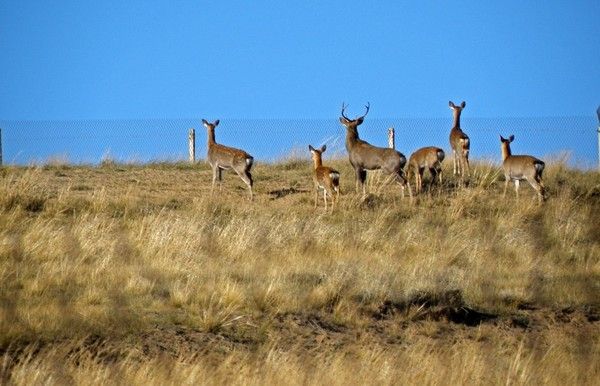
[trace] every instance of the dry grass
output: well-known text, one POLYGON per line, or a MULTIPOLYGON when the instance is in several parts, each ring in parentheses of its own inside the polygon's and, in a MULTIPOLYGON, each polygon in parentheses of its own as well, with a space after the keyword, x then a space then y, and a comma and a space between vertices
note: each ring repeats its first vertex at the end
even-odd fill
POLYGON ((600 178, 599 173, 570 170, 562 164, 549 165, 544 178, 551 198, 541 207, 528 186, 517 203, 511 190, 505 200, 500 197, 503 182, 495 165, 479 162, 468 187, 462 189, 446 169, 444 185, 411 201, 399 199, 399 188, 387 185, 383 176, 374 172, 367 182, 372 195, 364 199, 354 193, 353 174, 345 160, 327 162, 342 173, 342 197, 334 213, 313 209, 309 161, 292 159, 272 165, 258 164, 254 170, 257 197, 254 202, 247 201, 243 183, 231 174, 226 174, 223 191, 210 196, 210 171, 203 163, 193 167, 183 164, 121 165, 107 162, 100 167, 71 166, 59 163, 39 168, 0 168, 0 381, 16 384, 162 384, 363 384, 420 383, 431 384, 598 384, 600 377, 600 178))

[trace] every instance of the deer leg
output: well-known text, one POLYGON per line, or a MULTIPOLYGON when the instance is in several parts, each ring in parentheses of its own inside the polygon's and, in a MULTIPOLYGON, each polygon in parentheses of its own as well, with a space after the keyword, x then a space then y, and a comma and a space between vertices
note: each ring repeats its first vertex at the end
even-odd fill
POLYGON ((527 180, 532 187, 537 193, 539 202, 541 203, 544 198, 544 188, 542 184, 540 184, 540 180, 539 182, 536 177, 532 180, 528 179, 527 180))
POLYGON ((253 185, 253 181, 251 173, 247 170, 244 170, 234 169, 238 175, 248 187, 249 189, 250 199, 252 202, 253 198, 253 191, 252 189, 253 185))
POLYGON ((219 190, 222 191, 223 183, 222 184, 222 179, 223 169, 217 167, 217 179, 219 186, 219 190))
POLYGON ((432 167, 428 170, 430 171, 431 179, 429 186, 429 192, 431 193, 432 188, 435 182, 435 181, 437 174, 438 173, 436 168, 434 167, 432 167))
POLYGON ((251 173, 248 171, 246 171, 245 174, 249 182, 246 182, 248 185, 250 192, 250 199, 252 202, 253 198, 253 179, 251 173))
POLYGON ((325 206, 325 211, 327 211, 328 204, 327 201, 327 190, 324 186, 323 190, 323 194, 325 206))
POLYGON ((405 188, 409 189, 408 190, 409 196, 412 200, 412 192, 410 188, 410 184, 409 181, 401 169, 395 174, 395 176, 397 181, 400 183, 401 187, 401 194, 402 200, 405 196, 405 188))
POLYGON ((515 190, 517 199, 519 199, 519 194, 518 189, 519 191, 520 180, 516 179, 514 181, 515 190))
POLYGON ((366 195, 366 189, 365 185, 366 175, 366 170, 360 169, 361 168, 356 168, 355 170, 357 182, 357 189, 358 191, 358 186, 359 184, 361 188, 362 186, 363 195, 366 195))
POLYGON ((542 180, 540 175, 536 175, 536 182, 539 184, 540 188, 540 194, 542 198, 542 200, 545 200, 546 198, 546 193, 545 186, 542 180))
POLYGON ((220 172, 220 168, 216 165, 212 167, 213 175, 211 191, 211 195, 213 193, 214 189, 217 179, 220 181, 221 179, 220 172))
POLYGON ((452 151, 453 153, 453 174, 456 175, 457 175, 457 154, 456 150, 453 149, 452 151))
MULTIPOLYGON (((438 163, 434 168, 434 170, 438 179, 439 188, 441 189, 442 183, 442 171, 441 164, 438 163)), ((436 181, 435 180, 435 178, 432 174, 432 182, 436 181)))
MULTIPOLYGON (((413 194, 412 196, 412 191, 410 185, 409 180, 403 176, 402 177, 404 181, 404 184, 408 190, 409 196, 412 202, 413 194)), ((404 193, 404 188, 403 191, 404 193)))
POLYGON ((509 176, 505 175, 505 181, 503 193, 503 198, 505 197, 508 185, 510 181, 510 180, 509 176))

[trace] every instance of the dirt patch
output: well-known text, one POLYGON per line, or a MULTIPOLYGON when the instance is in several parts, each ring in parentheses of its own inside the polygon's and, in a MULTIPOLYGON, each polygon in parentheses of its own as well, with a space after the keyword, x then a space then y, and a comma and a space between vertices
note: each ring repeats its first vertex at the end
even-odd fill
POLYGON ((495 320, 499 316, 493 314, 477 310, 468 306, 465 302, 460 291, 448 291, 438 294, 423 292, 417 293, 407 300, 401 302, 385 301, 374 314, 373 317, 378 320, 384 319, 392 315, 399 314, 406 315, 408 320, 413 321, 423 320, 440 321, 445 321, 472 327, 482 323, 495 320))
POLYGON ((271 196, 270 199, 273 200, 285 197, 285 196, 293 194, 305 193, 309 191, 305 189, 299 189, 292 187, 289 188, 285 188, 274 190, 269 191, 268 194, 271 196))

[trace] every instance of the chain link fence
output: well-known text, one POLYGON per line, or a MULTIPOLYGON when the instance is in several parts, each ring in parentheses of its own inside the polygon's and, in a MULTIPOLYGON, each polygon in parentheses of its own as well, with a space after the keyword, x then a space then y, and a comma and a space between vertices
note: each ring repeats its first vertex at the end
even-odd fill
MULTIPOLYGON (((4 164, 25 165, 57 162, 75 164, 97 164, 105 160, 126 163, 175 162, 188 161, 188 134, 190 129, 195 129, 196 147, 196 161, 206 157, 206 132, 199 118, 184 119, 41 121, 0 121, 1 138, 4 164)), ((549 162, 566 161, 570 166, 585 169, 598 167, 597 123, 594 116, 584 117, 499 118, 462 118, 461 126, 471 139, 471 158, 500 161, 500 134, 506 137, 513 133, 516 138, 512 146, 514 154, 532 154, 549 162)), ((309 158, 308 144, 315 146, 327 144, 329 157, 345 157, 345 129, 337 119, 222 119, 216 130, 217 142, 246 150, 259 162, 275 162, 291 158, 309 158)), ((360 137, 374 145, 385 147, 388 142, 388 128, 394 127, 396 148, 407 156, 420 147, 433 145, 445 149, 449 158, 451 153, 448 138, 452 122, 451 117, 439 118, 367 118, 359 128, 360 137)))

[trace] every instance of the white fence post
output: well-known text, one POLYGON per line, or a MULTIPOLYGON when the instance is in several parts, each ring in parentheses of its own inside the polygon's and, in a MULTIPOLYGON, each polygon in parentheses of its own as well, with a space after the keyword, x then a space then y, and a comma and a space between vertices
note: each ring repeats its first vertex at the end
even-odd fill
POLYGON ((193 164, 194 162, 195 164, 195 130, 196 129, 193 128, 189 129, 188 139, 189 145, 189 162, 193 164))
POLYGON ((395 149, 395 135, 394 128, 392 127, 388 129, 388 147, 394 149, 395 149))

